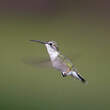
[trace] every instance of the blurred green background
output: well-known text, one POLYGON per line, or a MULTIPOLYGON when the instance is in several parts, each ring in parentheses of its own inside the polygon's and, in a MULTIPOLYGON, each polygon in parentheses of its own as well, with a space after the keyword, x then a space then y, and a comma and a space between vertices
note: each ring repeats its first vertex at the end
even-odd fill
MULTIPOLYGON (((39 8, 26 7, 31 3, 25 4, 25 2, 18 5, 16 0, 16 2, 5 2, 1 4, 2 8, 0 8, 0 46, 1 50, 0 59, 0 110, 56 110, 60 109, 67 110, 99 110, 110 110, 110 46, 110 20, 109 11, 107 6, 103 7, 97 3, 94 5, 90 3, 88 6, 84 0, 83 6, 80 2, 69 2, 65 1, 65 3, 60 2, 53 0, 56 4, 52 5, 53 2, 46 2, 46 0, 42 0, 41 4, 47 4, 49 5, 44 5, 39 8), (69 57, 83 76, 88 80, 88 85, 83 85, 79 80, 74 80, 70 77, 63 78, 60 72, 50 68, 42 68, 33 66, 29 64, 24 64, 23 59, 33 58, 38 59, 43 59, 48 58, 48 54, 44 45, 29 42, 29 40, 44 40, 42 41, 54 40, 58 43, 61 51, 64 55, 69 57), (20 8, 21 4, 25 7, 20 8), (71 4, 74 3, 74 5, 71 4)), ((35 7, 39 6, 38 2, 36 5, 33 1, 35 7)))

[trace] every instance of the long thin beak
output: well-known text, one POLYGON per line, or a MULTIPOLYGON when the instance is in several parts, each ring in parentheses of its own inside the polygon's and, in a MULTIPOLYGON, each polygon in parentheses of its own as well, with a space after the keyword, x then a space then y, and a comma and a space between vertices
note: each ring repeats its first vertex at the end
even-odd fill
POLYGON ((29 40, 33 42, 38 42, 42 44, 47 44, 47 42, 45 42, 38 40, 29 40))

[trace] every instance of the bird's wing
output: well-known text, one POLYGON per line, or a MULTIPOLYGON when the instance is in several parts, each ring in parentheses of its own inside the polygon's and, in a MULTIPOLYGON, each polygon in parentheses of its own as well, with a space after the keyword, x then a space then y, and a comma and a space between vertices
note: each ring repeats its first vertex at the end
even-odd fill
POLYGON ((60 58, 65 65, 71 69, 73 68, 73 65, 71 61, 69 61, 71 60, 66 57, 62 55, 59 55, 60 58))
POLYGON ((52 65, 50 59, 41 58, 37 58, 36 56, 36 58, 32 57, 27 57, 29 58, 23 58, 22 60, 25 64, 29 64, 36 67, 52 67, 52 65))

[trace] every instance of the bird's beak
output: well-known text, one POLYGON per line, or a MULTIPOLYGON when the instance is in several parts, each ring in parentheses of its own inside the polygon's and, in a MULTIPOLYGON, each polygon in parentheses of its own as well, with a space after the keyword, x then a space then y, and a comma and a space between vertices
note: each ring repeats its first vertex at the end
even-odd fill
POLYGON ((38 40, 29 40, 33 42, 38 42, 42 44, 47 44, 49 42, 45 42, 38 40))

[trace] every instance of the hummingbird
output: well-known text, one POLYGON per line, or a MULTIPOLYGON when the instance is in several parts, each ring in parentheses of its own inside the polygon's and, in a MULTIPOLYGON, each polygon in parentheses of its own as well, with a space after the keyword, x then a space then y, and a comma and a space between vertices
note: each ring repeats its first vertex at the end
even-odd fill
POLYGON ((62 54, 60 53, 59 48, 56 42, 54 41, 46 41, 48 42, 37 40, 29 40, 33 42, 38 42, 42 44, 44 44, 47 49, 48 55, 49 53, 50 60, 52 64, 53 68, 54 68, 59 71, 60 71, 63 77, 70 76, 71 76, 76 79, 80 80, 81 82, 86 83, 86 81, 79 73, 74 66, 70 60, 71 59, 69 59, 62 54))

